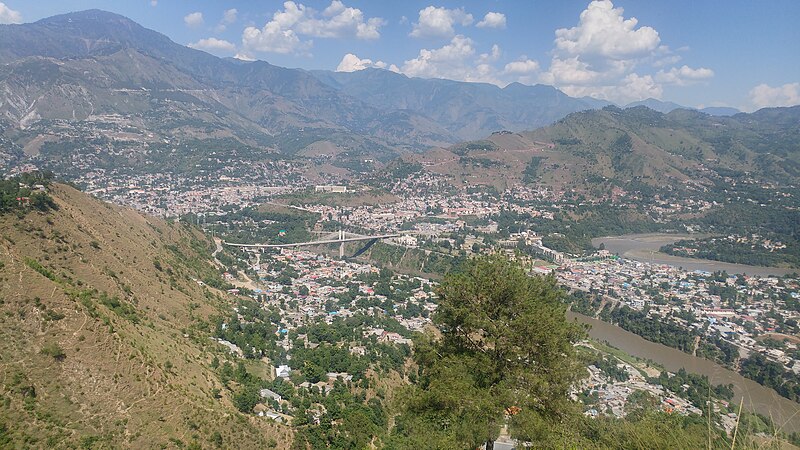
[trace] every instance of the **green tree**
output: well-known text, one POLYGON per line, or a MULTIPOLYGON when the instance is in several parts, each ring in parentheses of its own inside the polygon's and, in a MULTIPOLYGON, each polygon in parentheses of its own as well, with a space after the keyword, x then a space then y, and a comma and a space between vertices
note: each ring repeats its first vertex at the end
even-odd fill
POLYGON ((568 389, 585 372, 580 368, 573 344, 585 336, 584 327, 566 319, 562 293, 553 277, 530 277, 519 264, 500 256, 486 256, 469 261, 460 273, 447 276, 439 288, 439 307, 433 319, 442 336, 436 340, 423 340, 416 345, 415 358, 419 366, 419 383, 410 390, 403 415, 398 419, 397 438, 399 447, 411 447, 417 443, 429 448, 474 448, 481 445, 491 448, 499 433, 508 408, 517 412, 509 421, 509 430, 514 437, 534 442, 574 412, 574 404, 568 399, 568 389))
POLYGON ((243 387, 233 398, 234 405, 242 412, 247 413, 251 413, 253 409, 259 402, 260 398, 258 386, 253 385, 249 385, 243 387))
POLYGON ((31 206, 41 211, 46 211, 50 209, 57 209, 57 205, 49 195, 40 192, 36 192, 30 195, 30 202, 31 206))

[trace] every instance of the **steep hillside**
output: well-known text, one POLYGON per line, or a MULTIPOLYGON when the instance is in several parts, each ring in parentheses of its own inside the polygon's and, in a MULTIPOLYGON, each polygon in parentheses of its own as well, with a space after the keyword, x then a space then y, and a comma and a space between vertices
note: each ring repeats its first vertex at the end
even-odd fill
POLYGON ((461 139, 476 139, 501 130, 521 131, 548 125, 570 113, 604 106, 609 103, 589 98, 579 99, 573 98, 550 86, 540 85, 530 86, 514 83, 502 88, 490 84, 461 82, 449 80, 412 78, 386 70, 367 69, 354 72, 311 71, 313 75, 334 88, 378 108, 391 108, 408 110, 431 118, 461 139))
POLYGON ((103 203, 65 185, 52 184, 49 189, 57 210, 20 209, 0 214, 0 392, 0 446, 16 448, 70 447, 101 448, 181 448, 194 442, 203 443, 203 448, 287 447, 292 435, 289 429, 238 412, 231 402, 231 395, 212 368, 214 356, 224 361, 230 357, 209 338, 211 318, 231 309, 229 294, 202 285, 197 280, 220 286, 219 274, 209 261, 212 244, 193 228, 148 217, 133 211, 103 203))
POLYGON ((454 175, 457 180, 475 179, 484 184, 499 181, 506 184, 521 180, 586 191, 599 189, 604 196, 612 187, 672 186, 678 189, 688 185, 700 186, 706 184, 711 174, 747 173, 781 184, 797 183, 800 178, 800 107, 764 109, 751 114, 740 114, 730 117, 715 117, 700 112, 680 109, 665 114, 640 106, 623 110, 615 107, 607 107, 602 110, 574 113, 548 127, 521 133, 495 133, 484 140, 459 144, 444 152, 437 150, 415 158, 433 171, 454 175))

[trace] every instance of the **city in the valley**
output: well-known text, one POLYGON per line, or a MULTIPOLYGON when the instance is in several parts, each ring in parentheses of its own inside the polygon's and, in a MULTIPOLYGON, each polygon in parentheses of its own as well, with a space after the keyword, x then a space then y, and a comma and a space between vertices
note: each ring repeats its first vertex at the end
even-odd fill
POLYGON ((288 0, 279 2, 138 0, 0 0, 0 449, 54 448, 265 449, 286 450, 779 449, 800 447, 800 67, 799 2, 640 2, 629 0, 507 2, 288 0))

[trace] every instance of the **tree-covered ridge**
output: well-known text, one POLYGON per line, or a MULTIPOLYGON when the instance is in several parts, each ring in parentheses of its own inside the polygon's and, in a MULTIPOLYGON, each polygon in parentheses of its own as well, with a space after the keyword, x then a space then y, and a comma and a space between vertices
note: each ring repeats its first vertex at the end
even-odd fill
POLYGON ((41 211, 46 211, 50 209, 57 209, 57 205, 47 193, 46 189, 50 184, 53 179, 53 172, 27 172, 4 180, 0 180, 0 214, 16 210, 24 210, 30 208, 34 208, 41 211))
POLYGON ((787 243, 777 240, 777 244, 773 244, 771 240, 764 240, 760 242, 750 242, 744 239, 728 238, 706 238, 694 240, 683 240, 661 247, 660 251, 664 253, 677 256, 699 258, 748 265, 774 267, 789 267, 800 268, 800 251, 797 247, 798 243, 794 241, 787 243))

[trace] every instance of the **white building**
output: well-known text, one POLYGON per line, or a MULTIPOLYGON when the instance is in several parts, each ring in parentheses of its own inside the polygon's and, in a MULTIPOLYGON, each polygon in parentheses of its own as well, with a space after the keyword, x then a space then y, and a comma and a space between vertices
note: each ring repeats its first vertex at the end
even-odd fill
POLYGON ((339 193, 343 193, 347 192, 347 187, 342 185, 315 185, 315 192, 326 192, 339 193))
POLYGON ((281 365, 276 368, 276 377, 285 378, 289 378, 291 373, 291 368, 287 365, 281 365))

